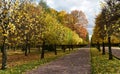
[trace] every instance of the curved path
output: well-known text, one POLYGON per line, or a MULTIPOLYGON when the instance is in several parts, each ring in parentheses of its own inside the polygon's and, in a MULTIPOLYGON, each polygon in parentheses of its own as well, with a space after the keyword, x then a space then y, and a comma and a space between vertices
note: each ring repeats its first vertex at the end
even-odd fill
POLYGON ((28 72, 25 74, 91 74, 91 67, 90 63, 91 65, 90 59, 91 61, 90 57, 91 59, 90 54, 90 49, 88 48, 81 48, 80 50, 76 52, 63 57, 56 60, 52 62, 45 65, 41 66, 34 70, 28 72))

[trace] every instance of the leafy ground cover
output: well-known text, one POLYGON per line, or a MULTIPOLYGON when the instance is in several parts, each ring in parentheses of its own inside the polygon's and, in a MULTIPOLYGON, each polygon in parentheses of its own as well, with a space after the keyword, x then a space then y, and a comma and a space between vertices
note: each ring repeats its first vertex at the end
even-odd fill
POLYGON ((108 54, 104 55, 103 56, 101 52, 100 52, 95 48, 91 48, 91 56, 92 70, 92 74, 120 74, 120 60, 119 60, 115 58, 112 59, 114 60, 108 60, 108 54))
POLYGON ((25 57, 23 53, 19 53, 19 50, 17 54, 17 50, 15 53, 9 53, 8 64, 8 69, 4 70, 0 70, 0 74, 22 74, 26 71, 37 68, 39 66, 45 64, 54 60, 58 58, 71 53, 77 51, 75 48, 73 51, 71 51, 67 50, 64 54, 62 50, 58 50, 58 55, 54 55, 54 52, 46 52, 45 55, 45 59, 40 59, 40 53, 37 53, 33 51, 29 56, 25 57), (11 61, 10 59, 11 57, 11 61))

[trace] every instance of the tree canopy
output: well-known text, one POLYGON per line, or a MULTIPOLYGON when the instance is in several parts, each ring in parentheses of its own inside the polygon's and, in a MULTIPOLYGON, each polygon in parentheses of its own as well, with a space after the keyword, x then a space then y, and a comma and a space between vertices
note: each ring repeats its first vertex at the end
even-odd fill
POLYGON ((112 38, 113 43, 119 43, 120 39, 120 35, 119 37, 120 33, 120 1, 118 0, 105 0, 105 4, 104 2, 102 6, 102 10, 101 13, 96 17, 96 21, 95 25, 96 23, 94 30, 94 32, 92 38, 93 42, 102 41, 104 39, 105 39, 107 43, 107 37, 111 36, 112 38))

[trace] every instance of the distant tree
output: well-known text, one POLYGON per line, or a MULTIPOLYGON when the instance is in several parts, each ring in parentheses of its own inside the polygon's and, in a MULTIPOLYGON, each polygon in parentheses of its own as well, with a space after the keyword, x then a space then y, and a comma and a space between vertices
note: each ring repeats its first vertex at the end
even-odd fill
POLYGON ((40 0, 39 4, 45 11, 50 12, 49 7, 46 3, 45 0, 40 0))

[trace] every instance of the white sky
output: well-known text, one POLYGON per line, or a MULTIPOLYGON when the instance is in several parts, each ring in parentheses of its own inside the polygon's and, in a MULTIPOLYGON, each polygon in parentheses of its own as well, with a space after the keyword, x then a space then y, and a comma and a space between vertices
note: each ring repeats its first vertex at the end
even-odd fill
POLYGON ((76 9, 78 10, 82 10, 86 15, 89 23, 88 22, 88 27, 87 28, 90 35, 91 36, 93 31, 92 31, 95 24, 94 25, 95 17, 100 11, 100 2, 103 0, 45 0, 47 3, 49 7, 50 5, 50 7, 55 9, 59 11, 62 10, 67 10, 65 11, 69 12, 76 9))

